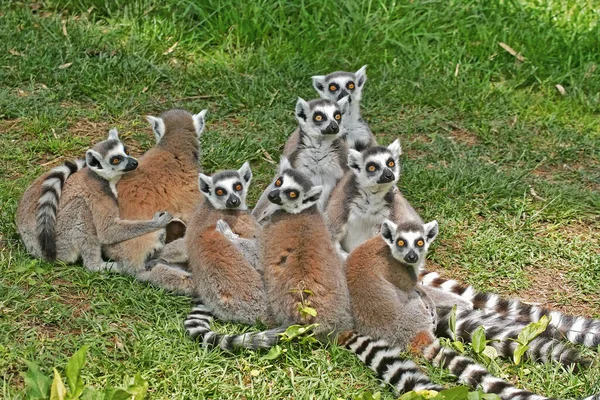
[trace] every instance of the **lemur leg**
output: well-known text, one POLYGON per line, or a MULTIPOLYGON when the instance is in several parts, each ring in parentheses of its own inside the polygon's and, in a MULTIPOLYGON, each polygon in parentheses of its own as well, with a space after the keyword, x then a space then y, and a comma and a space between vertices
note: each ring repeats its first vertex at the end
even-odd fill
POLYGON ((163 263, 158 260, 151 260, 154 261, 158 261, 149 269, 139 271, 136 277, 139 281, 147 282, 157 286, 174 292, 180 294, 191 296, 195 295, 194 285, 191 277, 191 273, 176 265, 170 265, 163 263))
POLYGON ((117 262, 105 262, 102 258, 102 248, 100 243, 94 235, 88 234, 82 234, 78 239, 78 246, 80 249, 83 265, 90 271, 107 271, 120 272, 122 268, 121 264, 117 262))

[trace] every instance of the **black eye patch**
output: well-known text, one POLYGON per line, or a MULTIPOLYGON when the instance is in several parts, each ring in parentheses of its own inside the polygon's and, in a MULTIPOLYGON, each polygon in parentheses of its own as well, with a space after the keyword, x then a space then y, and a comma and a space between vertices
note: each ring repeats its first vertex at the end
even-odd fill
POLYGON ((227 190, 221 187, 217 187, 215 190, 215 192, 217 195, 218 196, 224 196, 228 194, 227 190))
POLYGON ((287 197, 293 200, 297 199, 299 197, 299 193, 298 191, 293 189, 290 189, 283 192, 287 195, 287 197))
POLYGON ((329 90, 332 92, 334 92, 338 90, 339 88, 339 86, 335 83, 330 83, 329 86, 329 90))
POLYGON ((318 123, 322 123, 326 121, 327 119, 326 115, 321 112, 318 111, 314 113, 313 117, 313 121, 314 121, 318 123))
POLYGON ((371 173, 373 173, 379 170, 380 168, 378 164, 374 162, 368 162, 366 166, 366 170, 371 173))
POLYGON ((238 191, 242 191, 243 187, 244 186, 240 183, 242 182, 236 182, 233 186, 233 188, 234 190, 240 192, 238 191))
POLYGON ((355 83, 353 81, 349 81, 346 85, 346 88, 349 90, 354 90, 355 88, 355 83))
POLYGON ((113 165, 117 165, 121 162, 122 158, 119 156, 115 156, 110 159, 110 164, 113 165))

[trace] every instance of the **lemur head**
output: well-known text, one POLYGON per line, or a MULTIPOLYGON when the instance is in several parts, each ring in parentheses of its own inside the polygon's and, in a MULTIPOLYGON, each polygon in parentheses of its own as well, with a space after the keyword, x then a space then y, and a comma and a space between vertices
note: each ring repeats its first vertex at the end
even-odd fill
POLYGON ((322 186, 314 186, 312 182, 302 173, 292 167, 288 159, 282 155, 277 176, 268 195, 268 200, 286 212, 293 214, 297 214, 311 207, 317 203, 322 193, 322 186))
POLYGON ((355 73, 347 72, 334 72, 325 76, 321 75, 312 77, 313 85, 321 98, 333 100, 337 101, 348 95, 349 101, 359 103, 362 97, 362 90, 366 81, 366 64, 355 73))
POLYGON ((162 113, 159 117, 149 116, 146 117, 151 124, 156 141, 158 144, 167 132, 180 131, 185 131, 194 132, 195 136, 199 139, 205 127, 205 117, 208 110, 203 110, 198 113, 193 115, 184 110, 178 109, 173 109, 162 113))
POLYGON ((386 191, 397 183, 400 172, 399 157, 401 153, 401 148, 399 140, 397 139, 387 147, 381 146, 376 146, 368 148, 361 152, 353 149, 349 149, 348 158, 348 165, 350 169, 356 176, 356 180, 360 188, 381 188, 386 191))
POLYGON ((406 222, 397 225, 391 221, 386 219, 381 226, 381 235, 390 248, 392 256, 401 263, 414 268, 416 273, 424 263, 428 248, 438 234, 438 223, 434 220, 425 224, 413 222, 406 222))
POLYGON ((221 210, 228 209, 247 210, 246 197, 249 185, 252 178, 252 173, 248 162, 245 162, 239 170, 229 170, 218 172, 211 177, 200 173, 199 176, 199 188, 214 208, 221 210))
POLYGON ((337 102, 335 101, 323 99, 315 99, 308 102, 298 97, 295 114, 301 130, 311 137, 333 140, 342 137, 343 131, 342 126, 343 116, 348 114, 349 108, 348 99, 344 98, 337 102))
POLYGON ((108 138, 94 146, 86 152, 86 164, 91 170, 99 176, 108 181, 113 181, 119 178, 125 173, 137 169, 138 163, 136 159, 129 156, 129 152, 123 143, 119 140, 117 128, 114 128, 109 131, 108 138))

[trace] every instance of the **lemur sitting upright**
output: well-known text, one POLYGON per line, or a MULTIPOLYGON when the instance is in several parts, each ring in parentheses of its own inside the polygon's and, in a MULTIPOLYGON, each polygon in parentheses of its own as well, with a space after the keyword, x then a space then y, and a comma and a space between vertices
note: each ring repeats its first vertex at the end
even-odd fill
POLYGON ((120 219, 117 197, 116 185, 122 175, 136 169, 138 161, 128 155, 127 149, 119 139, 117 130, 113 129, 109 133, 108 139, 97 144, 86 152, 86 169, 82 161, 68 162, 39 177, 25 192, 19 204, 16 219, 17 227, 29 253, 36 257, 73 263, 81 258, 85 267, 93 271, 110 269, 120 271, 122 266, 119 262, 124 258, 124 254, 116 254, 115 262, 103 262, 102 254, 106 247, 152 232, 161 231, 164 237, 164 229, 172 218, 168 212, 156 212, 151 220, 132 221, 120 219))
MULTIPOLYGON (((323 211, 331 192, 347 170, 347 148, 341 137, 343 130, 344 116, 349 108, 347 96, 338 102, 321 99, 312 100, 307 102, 300 98, 297 101, 295 114, 299 124, 298 128, 288 140, 284 153, 293 167, 307 176, 314 185, 322 186, 322 194, 318 204, 319 211, 323 211)), ((268 201, 267 196, 273 188, 270 185, 260 198, 252 212, 258 222, 264 222, 276 207, 268 201)))
POLYGON ((362 119, 360 111, 360 102, 362 98, 362 92, 367 78, 365 65, 355 73, 338 71, 329 74, 325 76, 321 75, 312 77, 313 86, 319 94, 320 98, 338 101, 347 96, 349 99, 350 105, 349 114, 345 117, 343 138, 350 149, 354 149, 358 151, 362 151, 367 148, 378 145, 375 138, 366 122, 362 119))

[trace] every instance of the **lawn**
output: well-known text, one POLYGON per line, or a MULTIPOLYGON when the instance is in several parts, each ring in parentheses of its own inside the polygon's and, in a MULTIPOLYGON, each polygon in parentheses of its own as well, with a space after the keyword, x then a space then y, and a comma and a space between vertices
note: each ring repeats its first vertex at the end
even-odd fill
MULTIPOLYGON (((192 302, 121 275, 89 273, 80 265, 53 264, 30 259, 19 240, 13 219, 20 196, 34 177, 72 157, 80 157, 114 125, 137 156, 153 145, 154 139, 145 117, 177 106, 195 112, 208 107, 207 127, 202 138, 204 172, 209 173, 250 161, 255 176, 249 201, 252 205, 271 177, 286 138, 296 127, 293 111, 297 97, 314 98, 310 76, 338 70, 356 70, 368 63, 362 113, 382 145, 399 137, 403 146, 401 190, 426 220, 438 219, 441 232, 430 252, 429 268, 484 289, 537 302, 574 314, 600 317, 600 31, 598 3, 592 0, 413 0, 409 1, 165 0, 2 1, 0 30, 0 398, 23 398, 25 360, 35 360, 49 376, 55 366, 62 372, 67 358, 83 345, 90 345, 83 381, 97 389, 120 385, 138 372, 149 382, 149 398, 321 399, 352 398, 366 392, 382 391, 382 399, 394 398, 360 362, 342 348, 331 345, 285 345, 287 352, 275 361, 264 360, 264 353, 204 351, 186 337, 182 322, 192 302)), ((590 369, 575 373, 554 364, 514 366, 508 361, 491 364, 492 371, 532 391, 559 398, 574 398, 600 391, 600 368, 597 349, 586 352, 597 359, 590 369)), ((435 382, 452 382, 447 373, 428 367, 435 382)))

